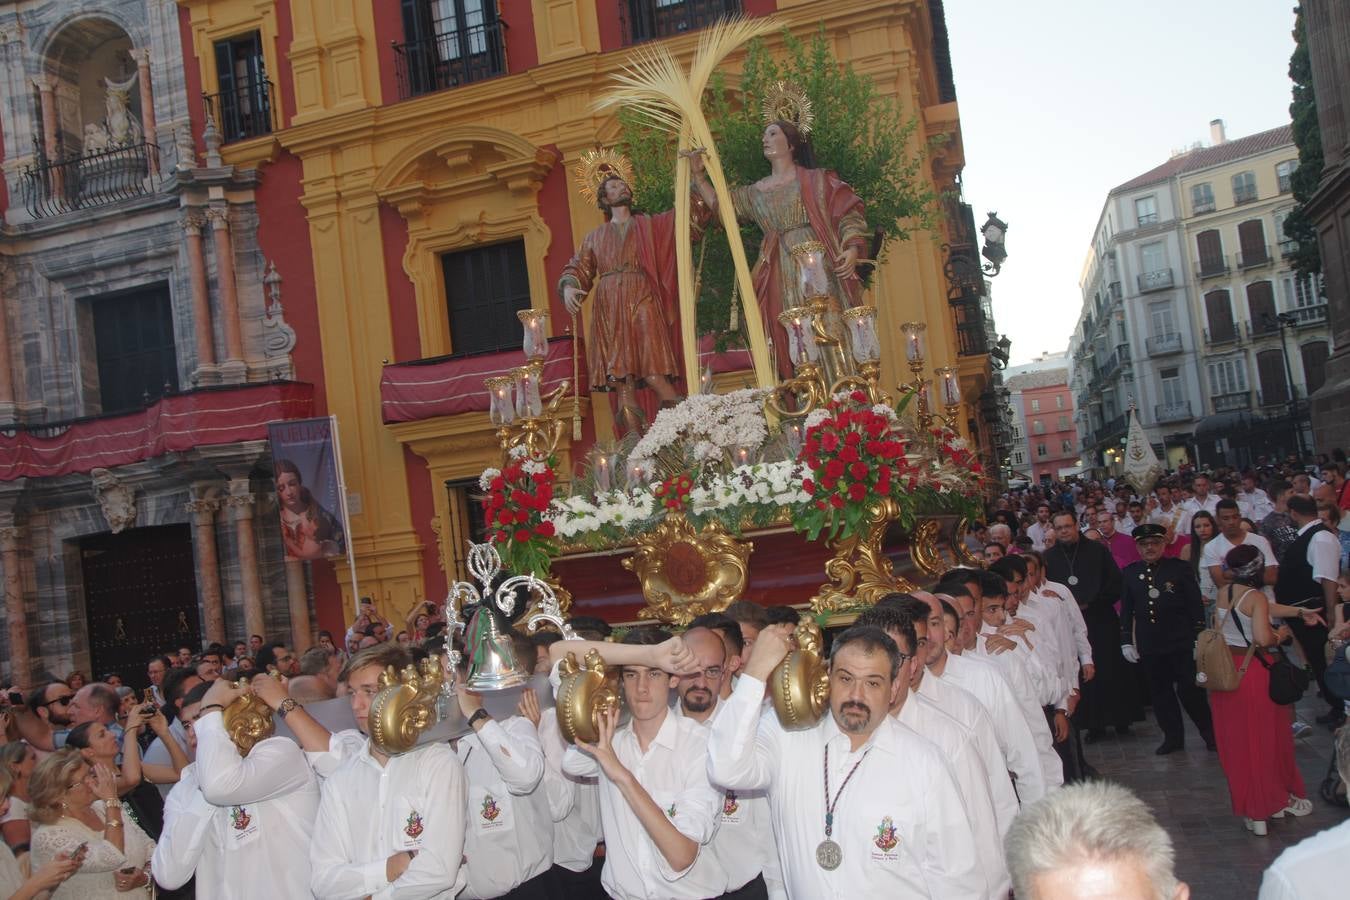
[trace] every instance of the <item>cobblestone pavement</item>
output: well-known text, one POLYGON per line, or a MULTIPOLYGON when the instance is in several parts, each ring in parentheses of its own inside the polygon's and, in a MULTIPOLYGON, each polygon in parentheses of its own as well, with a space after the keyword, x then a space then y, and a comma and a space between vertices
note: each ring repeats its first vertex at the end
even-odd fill
MULTIPOLYGON (((1190 885, 1194 900, 1256 898, 1263 871, 1284 849, 1321 830, 1344 821, 1348 811, 1325 804, 1316 793, 1332 756, 1331 731, 1314 723, 1307 736, 1296 739, 1296 754, 1314 810, 1307 817, 1271 820, 1267 838, 1250 836, 1240 819, 1232 814, 1227 786, 1216 753, 1209 752, 1188 719, 1186 750, 1161 757, 1153 754, 1162 737, 1150 712, 1147 721, 1135 724, 1130 735, 1119 737, 1112 731, 1106 739, 1084 747, 1085 756, 1103 777, 1124 784, 1138 793, 1153 809, 1172 837, 1176 848, 1178 876, 1190 885)), ((1300 719, 1309 723, 1327 707, 1315 697, 1315 688, 1299 707, 1300 719)))

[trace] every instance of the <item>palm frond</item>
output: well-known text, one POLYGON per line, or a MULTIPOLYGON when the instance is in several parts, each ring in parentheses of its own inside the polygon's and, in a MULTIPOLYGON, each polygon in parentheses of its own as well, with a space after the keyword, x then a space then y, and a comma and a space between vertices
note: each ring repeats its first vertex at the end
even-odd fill
POLYGON ((696 53, 691 63, 688 81, 694 96, 701 97, 715 70, 731 53, 751 40, 777 31, 783 26, 776 17, 748 18, 741 16, 720 19, 701 33, 696 53))

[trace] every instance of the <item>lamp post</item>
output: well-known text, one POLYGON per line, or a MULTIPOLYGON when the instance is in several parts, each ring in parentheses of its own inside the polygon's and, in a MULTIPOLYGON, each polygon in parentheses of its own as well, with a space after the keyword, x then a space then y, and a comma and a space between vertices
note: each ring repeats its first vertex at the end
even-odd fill
MULTIPOLYGON (((1297 393, 1292 376, 1292 369, 1287 346, 1285 331, 1296 327, 1298 320, 1297 314, 1292 312, 1278 313, 1275 318, 1280 334, 1280 344, 1286 377, 1287 389, 1289 394, 1290 414, 1293 423, 1297 453, 1301 462, 1305 457, 1305 448, 1303 438, 1303 431, 1299 416, 1299 407, 1297 393)), ((1269 313, 1265 317, 1269 323, 1269 313)))
POLYGON ((1007 257, 1005 240, 1008 227, 1007 223, 998 218, 997 212, 990 211, 986 221, 980 230, 986 242, 981 254, 989 261, 990 265, 982 267, 985 274, 989 277, 996 277, 1001 270, 1002 263, 1007 257))

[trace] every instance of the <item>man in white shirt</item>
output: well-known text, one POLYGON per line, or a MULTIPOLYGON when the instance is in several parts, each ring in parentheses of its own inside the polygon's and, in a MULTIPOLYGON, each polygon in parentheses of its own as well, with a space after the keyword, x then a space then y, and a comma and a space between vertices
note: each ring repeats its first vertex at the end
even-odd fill
POLYGON ((544 785, 548 795, 553 827, 553 884, 559 900, 590 900, 603 894, 600 881, 601 865, 595 863, 595 850, 602 836, 597 779, 568 776, 561 768, 568 745, 558 724, 556 706, 541 711, 537 728, 545 759, 544 785))
MULTIPOLYGON (((776 900, 786 900, 787 896, 783 886, 767 799, 763 791, 726 791, 723 796, 717 832, 711 846, 728 877, 727 896, 749 900, 767 897, 776 900)), ((704 626, 692 626, 683 633, 684 642, 698 661, 700 671, 681 677, 674 714, 692 719, 708 726, 727 705, 720 700, 722 685, 731 679, 725 665, 727 658, 725 642, 721 636, 704 626)))
POLYGON ((1216 494, 1211 493, 1211 480, 1206 474, 1196 474, 1192 481, 1191 496, 1180 504, 1182 511, 1181 519, 1176 526, 1176 533, 1183 534, 1189 534, 1191 529, 1191 518, 1197 512, 1203 510, 1217 516, 1216 510, 1220 499, 1216 494))
POLYGON ((959 900, 983 897, 987 886, 975 858, 973 831, 952 771, 936 749, 888 714, 900 686, 901 655, 893 640, 876 628, 854 627, 835 637, 831 650, 828 713, 812 728, 785 731, 772 709, 761 712, 766 681, 789 651, 789 625, 762 630, 724 713, 713 721, 708 770, 715 783, 739 790, 767 790, 788 894, 800 898, 925 897, 959 900))
POLYGON ((1266 491, 1260 488, 1258 478, 1253 472, 1244 473, 1241 479, 1241 489, 1236 492, 1236 499, 1242 516, 1257 524, 1274 510, 1274 505, 1266 491))
MULTIPOLYGON (((1310 836, 1284 851, 1263 874, 1258 900, 1337 900, 1344 896, 1346 889, 1343 862, 1350 850, 1350 820, 1310 836)), ((1342 763, 1342 777, 1350 777, 1350 762, 1342 763)))
MULTIPOLYGON (((1295 495, 1287 500, 1288 514, 1298 531, 1296 538, 1288 547, 1275 584, 1276 599, 1281 604, 1321 613, 1325 623, 1333 623, 1336 609, 1340 546, 1337 537, 1320 524, 1315 503, 1310 497, 1295 495)), ((1318 723, 1337 727, 1345 718, 1342 702, 1325 683, 1326 662, 1325 647, 1328 637, 1327 624, 1309 624, 1298 616, 1287 620, 1314 674, 1329 709, 1317 717, 1318 723)))
POLYGON ((1242 544, 1255 545, 1264 555, 1266 565, 1264 575, 1265 592, 1271 601, 1275 599, 1271 586, 1277 581, 1279 568, 1269 541, 1257 533, 1244 531, 1241 522, 1241 515, 1236 502, 1227 499, 1217 502, 1215 515, 1220 532, 1204 546, 1200 564, 1209 570, 1217 590, 1232 581, 1224 567, 1224 560, 1231 549, 1242 544))
POLYGON ((1054 535, 1054 530, 1051 524, 1051 509, 1048 503, 1040 503, 1036 508, 1036 521, 1027 530, 1027 536, 1032 540, 1032 549, 1039 552, 1044 550, 1051 541, 1054 535))
MULTIPOLYGON (((460 900, 488 900, 505 896, 515 900, 551 900, 551 878, 549 871, 553 862, 553 818, 547 790, 543 785, 544 755, 534 724, 517 714, 498 722, 483 708, 480 695, 467 689, 462 680, 456 689, 459 707, 472 732, 452 742, 468 783, 467 826, 464 855, 468 881, 460 900)), ((461 665, 467 670, 469 659, 464 655, 461 665)))
POLYGON ((379 691, 378 677, 389 665, 400 671, 412 661, 404 647, 392 642, 358 651, 344 668, 343 679, 349 687, 352 711, 363 738, 358 748, 344 753, 335 770, 324 780, 310 856, 312 893, 325 900, 413 900, 451 900, 467 885, 462 865, 466 832, 467 781, 462 765, 448 744, 432 743, 392 757, 374 747, 368 736, 370 705, 379 691))
POLYGON ((901 723, 938 748, 951 767, 972 827, 976 857, 986 883, 986 897, 990 900, 1006 900, 1011 884, 1003 859, 1002 836, 992 794, 992 789, 972 733, 929 699, 911 691, 910 686, 915 672, 923 668, 927 639, 926 616, 902 613, 897 607, 906 601, 922 607, 922 602, 908 595, 895 594, 881 599, 877 605, 863 612, 855 624, 880 628, 894 640, 903 657, 899 679, 901 686, 889 711, 901 723))
MULTIPOLYGON (((235 745, 224 725, 223 710, 246 692, 219 678, 208 685, 200 685, 183 699, 184 733, 195 746, 196 760, 183 770, 166 803, 164 827, 151 868, 157 881, 168 890, 180 887, 197 872, 196 896, 205 900, 241 900, 263 896, 306 897, 310 890, 310 846, 319 799, 319 785, 300 747, 287 737, 275 736, 242 748, 235 745)), ((278 681, 263 676, 256 689, 285 697, 285 690, 278 681)), ((281 706, 283 718, 304 715, 293 702, 281 706)))
POLYGON ((681 684, 676 669, 688 670, 696 665, 681 639, 669 638, 654 628, 630 630, 621 644, 562 641, 549 647, 552 659, 597 648, 608 664, 620 666, 621 691, 632 720, 619 728, 617 711, 603 718, 596 743, 579 742, 564 755, 563 772, 576 777, 598 777, 601 819, 606 851, 601 880, 606 893, 619 900, 695 900, 723 895, 728 879, 711 847, 723 798, 708 780, 706 727, 695 720, 674 715, 670 709, 671 694, 681 684))
POLYGON ((1042 602, 1057 606, 1064 621, 1069 635, 1064 644, 1077 658, 1077 668, 1082 682, 1091 681, 1095 676, 1095 667, 1085 621, 1071 591, 1066 585, 1050 581, 1046 578, 1043 558, 1033 555, 1024 556, 1027 563, 1027 577, 1029 588, 1028 600, 1034 598, 1038 604, 1042 602))

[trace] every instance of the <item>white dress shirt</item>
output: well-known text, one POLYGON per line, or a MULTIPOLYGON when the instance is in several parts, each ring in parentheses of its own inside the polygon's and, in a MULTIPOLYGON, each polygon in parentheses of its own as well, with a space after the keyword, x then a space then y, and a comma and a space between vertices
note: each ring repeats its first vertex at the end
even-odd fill
POLYGON ((1343 900, 1346 894, 1346 887, 1343 862, 1350 850, 1350 820, 1318 833, 1285 850, 1264 873, 1258 900, 1343 900))
POLYGON ((488 720, 477 733, 471 732, 458 740, 457 753, 468 780, 467 831, 465 842, 467 887, 460 897, 465 900, 499 897, 550 868, 553 860, 553 820, 546 788, 542 784, 544 769, 543 751, 533 724, 520 716, 512 716, 501 722, 488 720))
MULTIPOLYGON (((1016 780, 1017 795, 1024 805, 1043 797, 1052 785, 1047 779, 1040 755, 1038 739, 1006 679, 990 666, 948 653, 942 679, 968 691, 982 704, 993 722, 1010 769, 1016 780)), ((931 670, 925 676, 925 681, 934 676, 931 670)))
MULTIPOLYGON (((763 876, 770 900, 788 900, 772 828, 772 819, 765 791, 736 791, 713 785, 723 793, 718 829, 711 846, 727 876, 729 892, 740 889, 758 876, 763 876)), ((728 704, 720 698, 703 726, 710 729, 713 719, 728 708, 728 704)), ((689 718, 678 700, 672 708, 672 713, 683 718, 689 718)))
POLYGON ((547 792, 553 824, 553 862, 573 872, 585 872, 593 866, 596 847, 602 836, 600 816, 597 778, 584 778, 567 775, 561 768, 568 745, 557 722, 556 706, 542 711, 538 731, 545 758, 544 786, 547 792))
POLYGON ((1177 525, 1177 533, 1189 534, 1191 530, 1191 519, 1195 513, 1203 510, 1215 516, 1217 510, 1217 504, 1221 498, 1215 494, 1211 493, 1202 501, 1193 496, 1180 504, 1182 513, 1177 525))
POLYGON ((786 884, 790 896, 818 900, 856 900, 861 897, 967 899, 985 897, 985 879, 977 867, 972 829, 953 772, 934 747, 880 709, 873 712, 882 718, 865 745, 854 753, 849 736, 840 730, 828 712, 814 728, 785 732, 772 709, 761 711, 765 683, 743 674, 727 703, 730 708, 713 723, 709 751, 709 773, 716 783, 739 790, 767 790, 786 884), (817 863, 816 848, 825 838, 825 754, 828 747, 830 792, 839 796, 833 812, 831 839, 839 845, 843 859, 837 869, 827 871, 817 863), (840 787, 856 764, 857 768, 841 793, 840 787))
MULTIPOLYGON (((999 835, 1005 836, 1020 808, 1017 794, 1013 786, 1006 757, 1000 747, 994 725, 987 711, 973 695, 952 683, 925 672, 917 692, 918 696, 929 701, 967 728, 985 771, 990 788, 999 835)), ((1038 765, 1032 769, 1039 773, 1038 765)))
MULTIPOLYGON (((1307 552, 1307 561, 1312 569, 1313 580, 1337 582, 1339 574, 1340 543, 1337 536, 1324 528, 1312 537, 1307 552)), ((1306 524, 1297 531, 1301 537, 1305 532, 1320 524, 1315 520, 1306 524)))
POLYGON ((198 871, 197 896, 211 900, 233 900, 270 895, 292 897, 308 897, 310 844, 319 803, 319 785, 299 745, 286 737, 272 737, 258 743, 242 758, 226 731, 220 711, 210 711, 196 721, 197 761, 190 765, 191 779, 181 776, 166 802, 164 829, 152 869, 158 882, 167 889, 179 887, 198 871))
POLYGON ((958 671, 967 666, 976 667, 983 666, 996 676, 1005 680, 1034 738, 1040 764, 1046 785, 1052 788, 1063 784, 1063 763, 1053 746, 1053 737, 1046 719, 1043 706, 1035 694, 1035 688, 1030 679, 1019 673, 1019 660, 1010 652, 993 656, 981 656, 969 653, 956 658, 958 671))
POLYGON ((975 651, 980 658, 989 660, 1000 668, 1007 666, 1016 670, 1018 674, 1009 680, 1015 684, 1026 684, 1031 696, 1040 707, 1053 706, 1067 709, 1064 704, 1067 694, 1057 670, 1050 668, 1037 651, 1047 639, 1036 632, 1008 638, 1014 645, 1013 649, 995 653, 988 648, 987 639, 997 633, 997 629, 985 623, 981 628, 975 651))
POLYGON ((1079 686, 1079 662, 1074 643, 1073 627, 1064 604, 1058 600, 1035 592, 1029 592, 1018 608, 1018 615, 1031 621, 1036 628, 1030 635, 1035 639, 1034 650, 1046 664, 1057 673, 1067 693, 1074 691, 1079 686))
POLYGON ((1001 833, 998 828, 989 780, 970 731, 927 698, 910 692, 895 718, 936 747, 950 766, 955 777, 972 830, 977 863, 985 879, 986 897, 990 900, 1005 900, 1011 888, 1011 879, 1004 861, 1001 833))
POLYGON ((1251 519, 1254 523, 1258 523, 1269 514, 1274 511, 1274 506, 1270 500, 1268 494, 1263 489, 1257 488, 1249 494, 1240 490, 1236 494, 1236 501, 1239 506, 1239 511, 1242 516, 1251 519))
MULTIPOLYGON (((143 763, 149 763, 169 767, 173 765, 172 758, 162 738, 156 736, 142 756, 143 763)), ((183 749, 189 762, 194 761, 196 752, 189 748, 185 730, 180 719, 176 717, 169 724, 169 731, 183 749)), ((163 799, 167 799, 174 783, 155 784, 163 799)))
POLYGON ((1077 654, 1080 665, 1084 666, 1093 664, 1092 650, 1082 612, 1070 588, 1063 584, 1047 580, 1036 590, 1036 595, 1061 603, 1063 612, 1067 615, 1072 636, 1072 646, 1077 654))
POLYGON ((594 758, 574 746, 565 753, 563 771, 575 777, 598 777, 602 826, 606 847, 602 885, 609 894, 619 900, 698 900, 722 895, 728 882, 715 854, 708 848, 716 830, 723 797, 709 782, 707 763, 708 730, 696 721, 667 713, 645 754, 629 722, 618 729, 613 738, 613 748, 619 760, 685 837, 699 844, 694 862, 683 871, 672 868, 616 785, 605 776, 594 758))
POLYGON ((368 738, 359 751, 346 755, 323 784, 310 860, 312 869, 311 886, 314 895, 325 900, 356 900, 369 896, 376 900, 451 900, 466 886, 466 875, 461 864, 465 845, 467 781, 461 764, 448 744, 431 744, 389 759, 383 767, 371 756, 368 738), (416 851, 416 855, 400 877, 391 883, 386 877, 387 858, 402 851, 416 851))
POLYGON ((1038 552, 1044 551, 1048 543, 1048 539, 1052 536, 1054 531, 1053 527, 1050 523, 1042 524, 1038 521, 1027 528, 1027 536, 1032 540, 1032 549, 1038 552))

